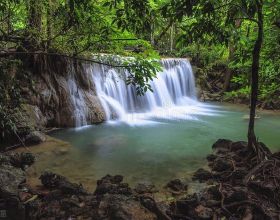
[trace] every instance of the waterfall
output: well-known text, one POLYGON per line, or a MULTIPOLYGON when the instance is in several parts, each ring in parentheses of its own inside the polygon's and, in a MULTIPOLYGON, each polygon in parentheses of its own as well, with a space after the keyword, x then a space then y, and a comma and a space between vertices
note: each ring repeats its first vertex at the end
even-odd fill
POLYGON ((153 92, 149 91, 144 94, 144 96, 137 96, 135 87, 132 85, 126 85, 123 75, 128 75, 128 73, 121 74, 115 69, 101 66, 97 69, 92 69, 92 78, 95 84, 97 94, 101 102, 108 121, 121 121, 131 123, 143 122, 153 118, 164 119, 188 119, 193 118, 195 114, 207 114, 200 104, 197 100, 196 95, 195 81, 190 62, 186 59, 163 59, 161 62, 163 69, 150 83, 153 92))
POLYGON ((95 64, 97 65, 90 64, 84 65, 84 71, 78 76, 72 68, 66 81, 69 97, 72 107, 72 118, 76 127, 78 127, 106 120, 110 122, 124 122, 131 125, 150 123, 160 123, 159 120, 196 120, 198 115, 212 115, 217 113, 208 106, 197 101, 196 94, 195 81, 190 62, 186 59, 170 59, 161 59, 162 71, 157 73, 156 77, 149 82, 153 91, 148 91, 142 96, 137 95, 135 86, 125 84, 125 78, 130 74, 124 70, 121 73, 114 68, 103 65, 95 64))

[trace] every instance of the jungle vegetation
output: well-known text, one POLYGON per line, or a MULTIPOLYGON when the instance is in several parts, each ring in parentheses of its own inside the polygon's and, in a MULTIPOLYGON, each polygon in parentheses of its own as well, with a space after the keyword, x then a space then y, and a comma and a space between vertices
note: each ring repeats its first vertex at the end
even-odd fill
POLYGON ((44 56, 63 55, 74 59, 81 58, 88 58, 93 54, 102 53, 136 57, 132 63, 121 63, 109 65, 119 65, 130 69, 135 75, 127 81, 138 86, 140 95, 149 89, 148 81, 160 67, 154 60, 162 56, 183 57, 190 57, 196 65, 200 66, 203 71, 209 71, 217 66, 224 66, 226 70, 222 93, 228 98, 244 96, 251 100, 250 122, 248 131, 249 145, 256 143, 256 137, 254 133, 254 125, 255 111, 258 101, 269 102, 280 99, 280 0, 147 0, 136 1, 132 0, 2 0, 0 4, 0 61, 1 65, 0 76, 0 121, 1 135, 4 136, 7 130, 16 132, 15 120, 11 117, 10 110, 20 108, 20 93, 16 85, 27 73, 20 71, 21 60, 16 59, 19 54, 29 55, 40 54, 44 56))

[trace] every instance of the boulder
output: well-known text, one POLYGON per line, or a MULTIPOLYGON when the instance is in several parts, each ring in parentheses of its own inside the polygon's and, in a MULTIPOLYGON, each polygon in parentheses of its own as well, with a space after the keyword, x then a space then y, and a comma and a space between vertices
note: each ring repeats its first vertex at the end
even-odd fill
POLYGON ((103 198, 100 203, 99 207, 98 212, 100 219, 111 220, 158 220, 157 215, 153 213, 140 204, 140 202, 136 200, 129 196, 114 194, 115 195, 109 194, 103 196, 103 198))
POLYGON ((172 191, 179 192, 183 192, 187 190, 188 186, 188 185, 183 183, 182 181, 178 179, 173 179, 175 180, 172 180, 168 183, 167 183, 166 187, 172 190, 172 191))
POLYGON ((122 183, 123 179, 123 177, 119 175, 114 176, 108 175, 97 181, 97 186, 94 194, 96 195, 113 194, 119 194, 130 195, 133 193, 132 190, 127 183, 122 183))
POLYGON ((0 198, 5 198, 18 196, 19 191, 19 185, 25 181, 25 176, 24 172, 20 169, 17 168, 10 165, 2 165, 4 164, 0 165, 0 198))
POLYGON ((221 149, 228 150, 229 150, 233 142, 231 140, 223 139, 219 139, 212 145, 212 149, 215 150, 221 149))
POLYGON ((197 180, 201 182, 204 182, 210 180, 208 179, 212 179, 212 174, 208 171, 202 168, 199 169, 195 172, 193 176, 193 180, 197 180))
POLYGON ((46 141, 46 136, 42 133, 38 131, 32 131, 25 139, 25 144, 28 145, 36 145, 46 141))
POLYGON ((59 190, 64 194, 75 194, 73 195, 80 194, 87 194, 87 193, 81 185, 75 183, 71 183, 71 182, 67 180, 67 178, 57 174, 49 172, 44 172, 40 177, 40 179, 43 185, 47 188, 53 190, 59 190))
POLYGON ((209 162, 213 162, 217 157, 217 155, 212 154, 208 154, 210 155, 206 155, 208 156, 206 157, 208 161, 209 162))
POLYGON ((139 194, 154 193, 159 191, 157 189, 156 191, 155 185, 146 183, 138 183, 134 189, 134 191, 138 193, 139 194))
POLYGON ((230 170, 234 167, 233 166, 231 162, 224 158, 217 158, 213 163, 212 171, 222 172, 225 171, 230 170))

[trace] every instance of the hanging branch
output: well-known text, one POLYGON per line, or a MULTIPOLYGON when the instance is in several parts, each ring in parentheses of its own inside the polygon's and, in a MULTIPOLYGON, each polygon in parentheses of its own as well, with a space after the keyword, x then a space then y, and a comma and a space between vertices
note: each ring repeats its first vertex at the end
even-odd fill
POLYGON ((0 52, 0 58, 2 57, 6 57, 12 55, 36 55, 53 56, 57 56, 69 58, 76 60, 77 60, 94 63, 102 65, 104 65, 117 68, 127 68, 133 66, 131 65, 117 65, 103 62, 96 60, 74 56, 69 55, 65 54, 54 53, 40 52, 42 51, 32 52, 26 52, 8 51, 3 51, 5 52, 0 52))

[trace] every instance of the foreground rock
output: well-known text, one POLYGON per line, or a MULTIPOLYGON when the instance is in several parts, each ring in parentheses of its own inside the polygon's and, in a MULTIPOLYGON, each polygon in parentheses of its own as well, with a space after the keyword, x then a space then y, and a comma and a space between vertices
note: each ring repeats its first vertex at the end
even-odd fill
POLYGON ((28 154, 24 153, 20 154, 0 154, 0 202, 1 218, 8 219, 25 219, 25 207, 20 198, 25 189, 24 185, 25 181, 25 174, 24 169, 28 166, 32 165, 34 161, 34 157, 27 153, 28 154))
POLYGON ((97 182, 97 187, 94 193, 89 193, 80 185, 69 182, 66 178, 56 174, 47 172, 41 175, 40 179, 45 188, 40 192, 35 192, 40 196, 35 200, 28 202, 26 208, 28 219, 83 219, 126 220, 145 220, 170 219, 158 206, 154 200, 150 197, 136 193, 130 188, 128 184, 123 183, 123 177, 119 175, 115 176, 107 175, 97 182))
POLYGON ((280 183, 280 162, 279 153, 273 155, 263 143, 257 143, 258 154, 253 150, 248 148, 246 142, 233 142, 229 140, 220 139, 213 146, 214 154, 207 157, 209 164, 210 171, 200 169, 195 173, 194 178, 202 182, 210 180, 211 186, 196 194, 188 196, 173 203, 171 215, 173 219, 265 219, 279 219, 280 201, 279 191, 280 183))
POLYGON ((173 180, 172 180, 168 183, 167 183, 166 187, 173 195, 177 195, 182 193, 186 193, 188 188, 188 185, 184 183, 179 179, 175 179, 173 180))
POLYGON ((34 158, 30 153, 0 155, 0 210, 4 210, 8 219, 72 219, 115 220, 158 220, 223 219, 242 219, 246 220, 257 219, 279 219, 280 201, 280 153, 272 154, 264 144, 258 143, 258 153, 248 148, 246 142, 236 142, 220 139, 213 146, 213 154, 207 156, 209 169, 200 169, 194 173, 193 179, 209 184, 204 189, 191 195, 186 194, 187 185, 178 179, 170 181, 166 186, 174 195, 181 194, 180 198, 175 199, 171 202, 157 203, 153 198, 153 194, 157 191, 153 184, 138 184, 133 190, 128 184, 123 182, 123 176, 118 175, 114 176, 108 175, 98 180, 96 190, 92 193, 86 191, 82 185, 70 182, 66 177, 50 172, 46 172, 41 175, 42 188, 34 190, 25 184, 25 175, 24 170, 34 162, 34 158))

